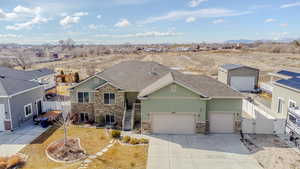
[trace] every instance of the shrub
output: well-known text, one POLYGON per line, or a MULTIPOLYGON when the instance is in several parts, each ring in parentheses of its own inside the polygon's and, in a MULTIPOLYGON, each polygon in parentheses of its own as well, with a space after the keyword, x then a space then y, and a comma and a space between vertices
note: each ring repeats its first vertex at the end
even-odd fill
POLYGON ((111 133, 112 138, 120 138, 121 134, 122 133, 118 130, 113 130, 111 133))
POLYGON ((141 138, 140 141, 141 144, 148 144, 149 142, 149 140, 144 138, 141 138))
POLYGON ((7 168, 10 168, 19 164, 22 163, 22 158, 21 157, 17 155, 14 155, 10 157, 7 162, 7 168))
POLYGON ((131 139, 131 137, 129 136, 124 136, 122 140, 124 143, 129 143, 131 139))
POLYGON ((135 145, 140 143, 140 140, 136 138, 131 138, 129 143, 135 145))

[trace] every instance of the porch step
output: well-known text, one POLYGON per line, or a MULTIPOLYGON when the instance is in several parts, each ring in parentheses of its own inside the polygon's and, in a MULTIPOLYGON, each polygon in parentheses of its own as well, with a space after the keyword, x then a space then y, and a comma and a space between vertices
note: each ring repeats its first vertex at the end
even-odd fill
POLYGON ((130 109, 129 108, 126 112, 125 116, 125 120, 124 129, 126 131, 128 131, 132 130, 131 125, 132 110, 130 109))

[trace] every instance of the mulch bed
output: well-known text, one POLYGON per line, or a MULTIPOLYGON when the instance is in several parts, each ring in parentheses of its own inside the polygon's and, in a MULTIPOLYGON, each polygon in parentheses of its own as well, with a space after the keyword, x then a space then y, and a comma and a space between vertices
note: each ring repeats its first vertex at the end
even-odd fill
POLYGON ((87 157, 87 155, 80 145, 80 141, 77 137, 77 139, 68 139, 66 145, 64 145, 64 141, 63 139, 55 142, 48 146, 46 153, 47 153, 51 160, 53 160, 57 162, 74 162, 83 159, 87 157))

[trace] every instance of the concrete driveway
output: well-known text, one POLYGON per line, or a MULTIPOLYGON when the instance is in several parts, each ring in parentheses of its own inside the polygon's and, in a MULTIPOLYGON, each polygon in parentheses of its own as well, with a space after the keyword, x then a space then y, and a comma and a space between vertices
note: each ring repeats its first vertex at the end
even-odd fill
POLYGON ((262 169, 254 158, 250 155, 248 151, 242 144, 239 139, 239 135, 229 134, 217 134, 208 136, 202 135, 154 135, 150 136, 150 141, 148 157, 147 169, 262 169))
POLYGON ((32 142, 35 138, 42 134, 46 129, 43 128, 39 126, 31 125, 26 125, 12 132, 0 132, 0 156, 9 156, 15 154, 28 144, 32 142))

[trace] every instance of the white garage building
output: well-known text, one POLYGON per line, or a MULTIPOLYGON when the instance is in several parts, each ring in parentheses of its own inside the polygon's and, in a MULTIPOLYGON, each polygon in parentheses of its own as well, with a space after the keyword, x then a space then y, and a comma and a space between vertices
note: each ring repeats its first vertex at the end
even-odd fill
POLYGON ((258 69, 242 65, 236 64, 225 64, 221 66, 220 66, 218 70, 218 80, 226 84, 232 88, 239 91, 244 92, 248 92, 253 91, 258 88, 259 71, 258 69))

